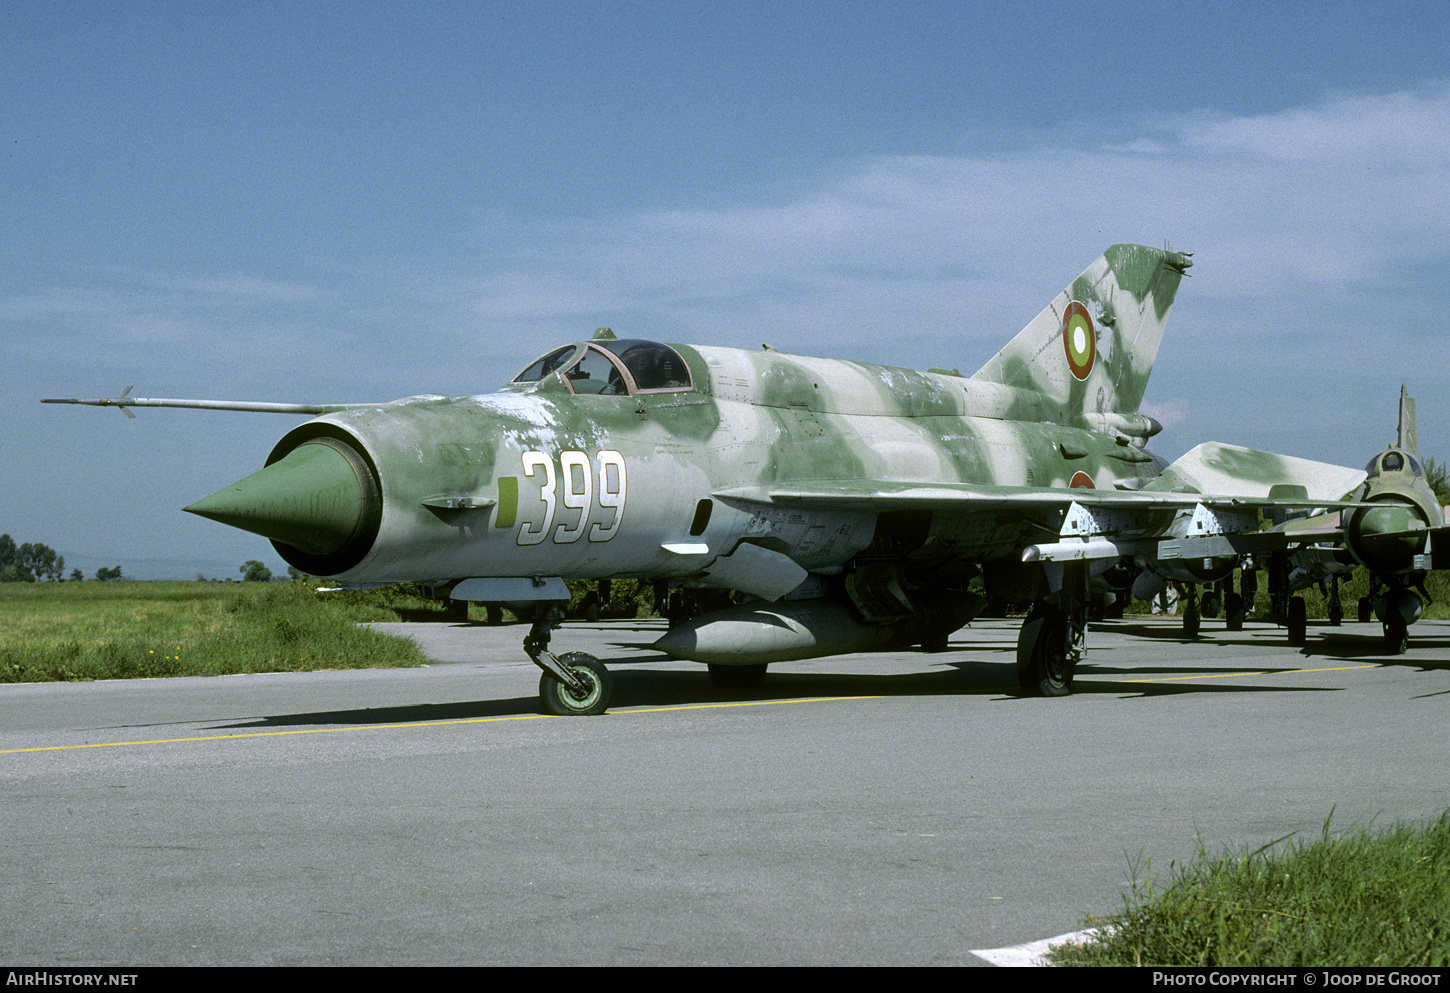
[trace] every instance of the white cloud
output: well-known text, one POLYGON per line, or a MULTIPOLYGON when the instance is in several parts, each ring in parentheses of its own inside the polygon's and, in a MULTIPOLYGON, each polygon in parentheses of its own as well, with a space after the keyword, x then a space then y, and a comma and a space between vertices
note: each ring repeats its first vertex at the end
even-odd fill
MULTIPOLYGON (((900 156, 863 160, 819 191, 784 204, 727 209, 654 211, 554 228, 524 257, 495 258, 496 269, 461 286, 471 311, 497 321, 576 318, 581 326, 601 312, 622 311, 684 326, 683 332, 723 334, 748 319, 789 337, 784 346, 820 341, 825 333, 850 341, 872 340, 884 327, 928 335, 959 327, 997 338, 1016 328, 1109 243, 1126 239, 1197 252, 1191 295, 1199 300, 1264 301, 1272 308, 1290 297, 1340 300, 1380 293, 1402 265, 1429 259, 1444 264, 1450 227, 1450 87, 1378 97, 1345 98, 1250 119, 1187 117, 1156 126, 1154 136, 1107 148, 1053 144, 993 158, 900 156)), ((1250 324, 1223 333, 1249 333, 1250 324)))
POLYGON ((1296 108, 1273 114, 1241 118, 1204 118, 1183 130, 1185 144, 1209 151, 1240 151, 1258 158, 1294 162, 1395 163, 1419 160, 1445 161, 1450 155, 1450 87, 1442 85, 1415 92, 1340 97, 1314 107, 1296 108))
MULTIPOLYGON (((240 274, 191 275, 113 270, 93 273, 73 288, 28 291, 0 301, 0 314, 15 325, 38 329, 25 348, 51 347, 58 337, 114 369, 170 369, 186 388, 208 389, 203 373, 286 399, 302 383, 313 400, 437 390, 463 393, 493 388, 555 341, 577 339, 603 323, 623 334, 828 354, 907 365, 977 368, 1110 243, 1130 240, 1195 252, 1149 395, 1165 420, 1235 418, 1232 411, 1210 411, 1227 390, 1207 380, 1253 381, 1249 388, 1288 403, 1296 388, 1327 396, 1322 380, 1410 370, 1422 381, 1450 379, 1442 348, 1425 349, 1424 334, 1440 324, 1435 289, 1450 273, 1450 87, 1373 97, 1344 97, 1248 119, 1195 115, 1145 122, 1137 139, 1115 127, 1112 145, 1045 137, 1038 146, 992 156, 879 156, 843 162, 807 192, 733 208, 651 210, 526 229, 516 222, 480 231, 472 271, 382 273, 320 286, 240 274)), ((1258 411, 1252 423, 1274 425, 1274 416, 1258 411)), ((1334 389, 1359 400, 1352 384, 1334 389)))
MULTIPOLYGON (((1440 86, 1375 97, 1342 97, 1249 119, 1193 115, 1144 123, 1138 140, 1116 129, 1112 146, 1045 140, 1037 147, 994 156, 883 156, 846 162, 831 178, 783 202, 696 210, 673 208, 552 226, 531 242, 514 227, 505 246, 483 254, 479 271, 448 283, 434 302, 486 323, 491 337, 528 356, 608 322, 617 332, 754 348, 764 340, 781 349, 908 365, 977 368, 1111 242, 1132 241, 1194 252, 1196 264, 1182 288, 1149 394, 1160 421, 1184 428, 1159 438, 1165 452, 1210 437, 1355 464, 1382 440, 1372 427, 1389 379, 1407 378, 1423 398, 1441 392, 1450 375, 1445 349, 1424 347, 1426 331, 1441 324, 1437 289, 1450 275, 1450 87, 1440 86)), ((1450 418, 1422 398, 1426 425, 1450 418)))

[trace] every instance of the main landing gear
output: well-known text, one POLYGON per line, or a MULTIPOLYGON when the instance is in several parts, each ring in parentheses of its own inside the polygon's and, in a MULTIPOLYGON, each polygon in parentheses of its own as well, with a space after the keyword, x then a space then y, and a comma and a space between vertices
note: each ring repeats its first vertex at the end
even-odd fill
POLYGON ((558 606, 540 607, 524 642, 524 649, 534 663, 544 671, 540 679, 540 698, 545 713, 558 716, 586 716, 603 714, 610 704, 612 695, 612 676, 600 660, 586 653, 576 652, 555 656, 548 649, 552 629, 563 619, 563 612, 558 606))
POLYGON ((1057 697, 1069 695, 1076 666, 1084 655, 1088 607, 1088 574, 1085 562, 1064 563, 1061 589, 1037 602, 1020 629, 1017 647, 1017 672, 1019 687, 1023 695, 1057 697))
POLYGON ((1383 623, 1384 653, 1391 655, 1404 654, 1409 648, 1408 626, 1420 618, 1425 604, 1434 603, 1424 586, 1422 573, 1407 581, 1392 582, 1384 593, 1376 597, 1374 607, 1375 616, 1383 623))
POLYGON ((1196 639, 1200 633, 1202 621, 1206 619, 1215 619, 1222 613, 1225 620, 1225 629, 1231 631, 1242 631, 1245 620, 1245 595, 1233 592, 1231 579, 1208 584, 1200 597, 1197 584, 1175 585, 1179 593, 1179 602, 1183 607, 1183 630, 1185 638, 1196 639), (1226 582, 1228 591, 1223 590, 1226 582))

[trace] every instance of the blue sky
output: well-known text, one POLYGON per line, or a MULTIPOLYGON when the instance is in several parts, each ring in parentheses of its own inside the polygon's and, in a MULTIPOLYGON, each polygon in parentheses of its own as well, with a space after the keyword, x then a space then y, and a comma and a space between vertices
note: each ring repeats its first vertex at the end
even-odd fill
POLYGON ((1 457, 0 532, 50 545, 87 574, 112 564, 137 578, 233 576, 246 558, 282 566, 266 541, 181 513, 180 507, 254 470, 295 417, 143 409, 133 421, 114 411, 39 405, 48 396, 135 395, 330 402, 491 391, 549 346, 607 325, 629 336, 804 352, 919 367, 976 369, 1109 244, 1126 240, 1194 252, 1144 404, 1169 426, 1152 447, 1170 458, 1210 438, 1357 466, 1392 438, 1400 382, 1419 399, 1421 451, 1450 457, 1450 371, 1440 313, 1450 266, 1450 2, 1419 3, 860 3, 11 3, 0 14, 0 190, 1 457))

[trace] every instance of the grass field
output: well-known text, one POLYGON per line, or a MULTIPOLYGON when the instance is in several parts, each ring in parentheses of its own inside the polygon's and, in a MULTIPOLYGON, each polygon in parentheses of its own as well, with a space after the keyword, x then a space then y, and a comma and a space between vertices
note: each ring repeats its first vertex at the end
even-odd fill
POLYGON ((1054 965, 1221 967, 1225 966, 1442 967, 1450 964, 1450 816, 1449 812, 1428 826, 1395 826, 1375 834, 1358 827, 1334 837, 1327 822, 1319 840, 1276 850, 1282 839, 1256 851, 1212 857, 1203 852, 1187 867, 1170 866, 1170 883, 1160 891, 1152 875, 1134 880, 1122 914, 1089 922, 1101 935, 1093 944, 1059 946, 1048 956, 1054 965))
MULTIPOLYGON (((442 610, 442 604, 417 597, 408 587, 319 595, 307 583, 121 582, 0 583, 0 683, 420 665, 427 661, 413 643, 358 627, 360 622, 417 619, 442 610)), ((652 599, 648 582, 623 579, 614 583, 614 616, 649 615, 652 599)), ((1425 610, 1426 618, 1450 618, 1450 576, 1434 572, 1426 585, 1433 602, 1425 610)), ((1354 617, 1357 599, 1368 590, 1367 573, 1360 569, 1340 590, 1347 617, 1354 617)), ((1326 617, 1325 597, 1315 588, 1303 592, 1309 618, 1326 617)), ((574 612, 594 584, 574 584, 574 612)), ((1268 595, 1260 590, 1257 617, 1267 617, 1268 595)), ((486 616, 482 605, 472 605, 468 618, 479 622, 486 616)), ((1134 600, 1130 613, 1148 613, 1148 604, 1134 600)))
POLYGON ((399 619, 386 593, 318 595, 309 585, 297 583, 113 582, 0 584, 0 682, 75 680, 422 665, 428 660, 411 640, 383 635, 359 626, 361 621, 399 619))

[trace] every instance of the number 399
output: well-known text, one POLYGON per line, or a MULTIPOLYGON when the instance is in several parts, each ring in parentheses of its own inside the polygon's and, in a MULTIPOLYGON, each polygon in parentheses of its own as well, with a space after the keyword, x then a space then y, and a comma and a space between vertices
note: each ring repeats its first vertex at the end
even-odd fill
POLYGON ((525 477, 536 478, 542 469, 543 479, 538 493, 544 512, 541 522, 526 520, 521 524, 517 539, 519 545, 539 544, 549 537, 556 543, 574 543, 587 533, 590 542, 603 542, 612 539, 618 531, 626 502, 626 472, 624 457, 617 451, 602 450, 592 460, 582 451, 560 452, 558 470, 552 457, 542 452, 530 451, 522 454, 522 470, 525 477), (600 519, 591 522, 595 506, 601 509, 600 519))

